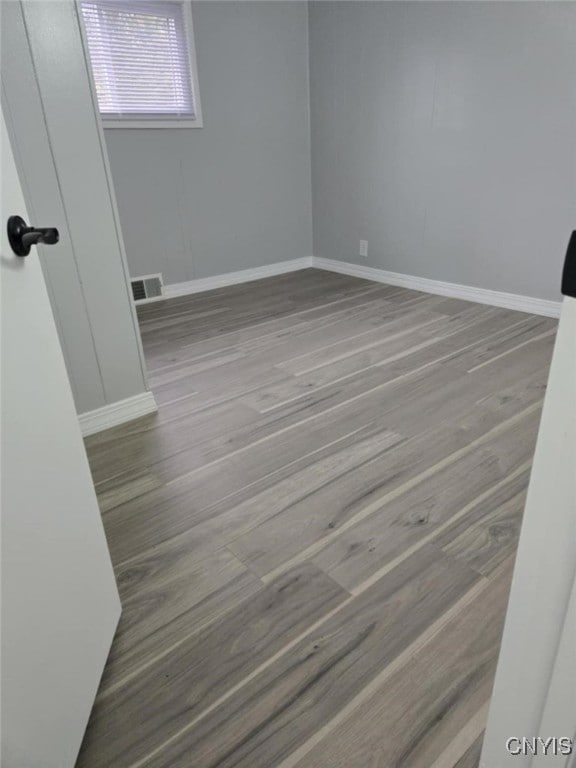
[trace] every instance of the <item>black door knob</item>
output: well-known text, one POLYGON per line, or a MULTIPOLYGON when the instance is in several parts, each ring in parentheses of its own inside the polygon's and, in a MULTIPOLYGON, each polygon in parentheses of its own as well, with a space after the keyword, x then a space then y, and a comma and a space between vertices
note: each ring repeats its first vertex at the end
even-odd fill
POLYGON ((561 291, 563 295, 567 296, 576 297, 576 231, 573 231, 570 238, 565 259, 562 278, 561 291))
POLYGON ((30 252, 31 246, 40 243, 47 244, 56 244, 59 240, 59 231, 55 228, 40 228, 28 227, 26 223, 20 216, 15 215, 8 218, 7 227, 7 234, 12 249, 17 256, 27 256, 30 252))

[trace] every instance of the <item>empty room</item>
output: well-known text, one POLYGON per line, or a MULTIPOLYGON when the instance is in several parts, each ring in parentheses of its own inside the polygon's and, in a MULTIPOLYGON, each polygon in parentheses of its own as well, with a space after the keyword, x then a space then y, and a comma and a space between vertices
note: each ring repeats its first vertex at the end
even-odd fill
POLYGON ((2 153, 2 284, 2 765, 7 768, 576 768, 576 2, 297 0, 14 0, 1 3, 2 153))

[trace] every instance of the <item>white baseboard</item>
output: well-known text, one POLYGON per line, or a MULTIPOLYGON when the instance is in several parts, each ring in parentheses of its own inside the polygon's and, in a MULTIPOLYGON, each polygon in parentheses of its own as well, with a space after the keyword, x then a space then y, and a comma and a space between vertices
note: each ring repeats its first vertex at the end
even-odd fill
POLYGON ((156 412, 158 408, 152 392, 146 392, 105 406, 79 415, 79 421, 82 433, 84 437, 152 413, 156 412))
POLYGON ((163 299, 208 291, 214 289, 256 280, 312 267, 313 258, 309 256, 254 268, 183 282, 165 285, 163 299))
POLYGON ((446 282, 387 271, 382 269, 313 256, 312 263, 313 267, 397 286, 444 296, 450 297, 551 317, 560 317, 561 301, 554 301, 446 282))
POLYGON ((551 317, 559 317, 561 302, 549 300, 446 282, 388 271, 382 269, 329 259, 310 256, 259 267, 164 286, 164 295, 153 301, 208 291, 214 289, 274 276, 311 267, 336 272, 387 284, 444 296, 450 297, 551 317))

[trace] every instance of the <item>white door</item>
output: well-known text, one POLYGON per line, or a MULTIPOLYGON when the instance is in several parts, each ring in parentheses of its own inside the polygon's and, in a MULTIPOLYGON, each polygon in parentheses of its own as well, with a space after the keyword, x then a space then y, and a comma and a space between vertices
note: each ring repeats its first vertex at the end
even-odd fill
POLYGON ((539 730, 539 734, 556 734, 557 742, 552 741, 545 750, 542 745, 532 764, 534 768, 570 768, 576 765, 576 579, 572 587, 566 614, 539 730))
MULTIPOLYGON (((480 764, 481 768, 526 768, 533 766, 555 765, 559 768, 575 765, 576 745, 574 741, 571 755, 563 754, 561 743, 555 748, 557 753, 544 755, 544 744, 550 739, 574 739, 576 730, 576 630, 574 582, 576 567, 576 298, 567 295, 563 302, 532 470, 495 683, 480 764), (536 739, 533 750, 529 739, 536 739)), ((576 259, 576 234, 570 246, 573 267, 576 259)))
MULTIPOLYGON (((2 768, 70 768, 74 765, 121 609, 109 554, 53 316, 35 246, 27 257, 15 256, 8 243, 6 224, 9 215, 19 215, 29 223, 6 129, 9 114, 2 110, 1 228, 1 458, 2 504, 1 512, 2 640, 1 710, 2 768)), ((57 257, 57 244, 46 255, 57 257)), ((47 227, 51 222, 32 222, 47 227)))

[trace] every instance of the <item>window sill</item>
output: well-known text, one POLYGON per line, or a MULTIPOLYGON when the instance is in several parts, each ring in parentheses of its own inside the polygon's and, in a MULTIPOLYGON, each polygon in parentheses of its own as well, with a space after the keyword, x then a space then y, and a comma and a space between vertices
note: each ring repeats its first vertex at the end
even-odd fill
POLYGON ((161 119, 109 119, 102 117, 102 124, 104 129, 194 129, 203 127, 202 120, 197 119, 193 120, 184 118, 163 120, 161 119))

